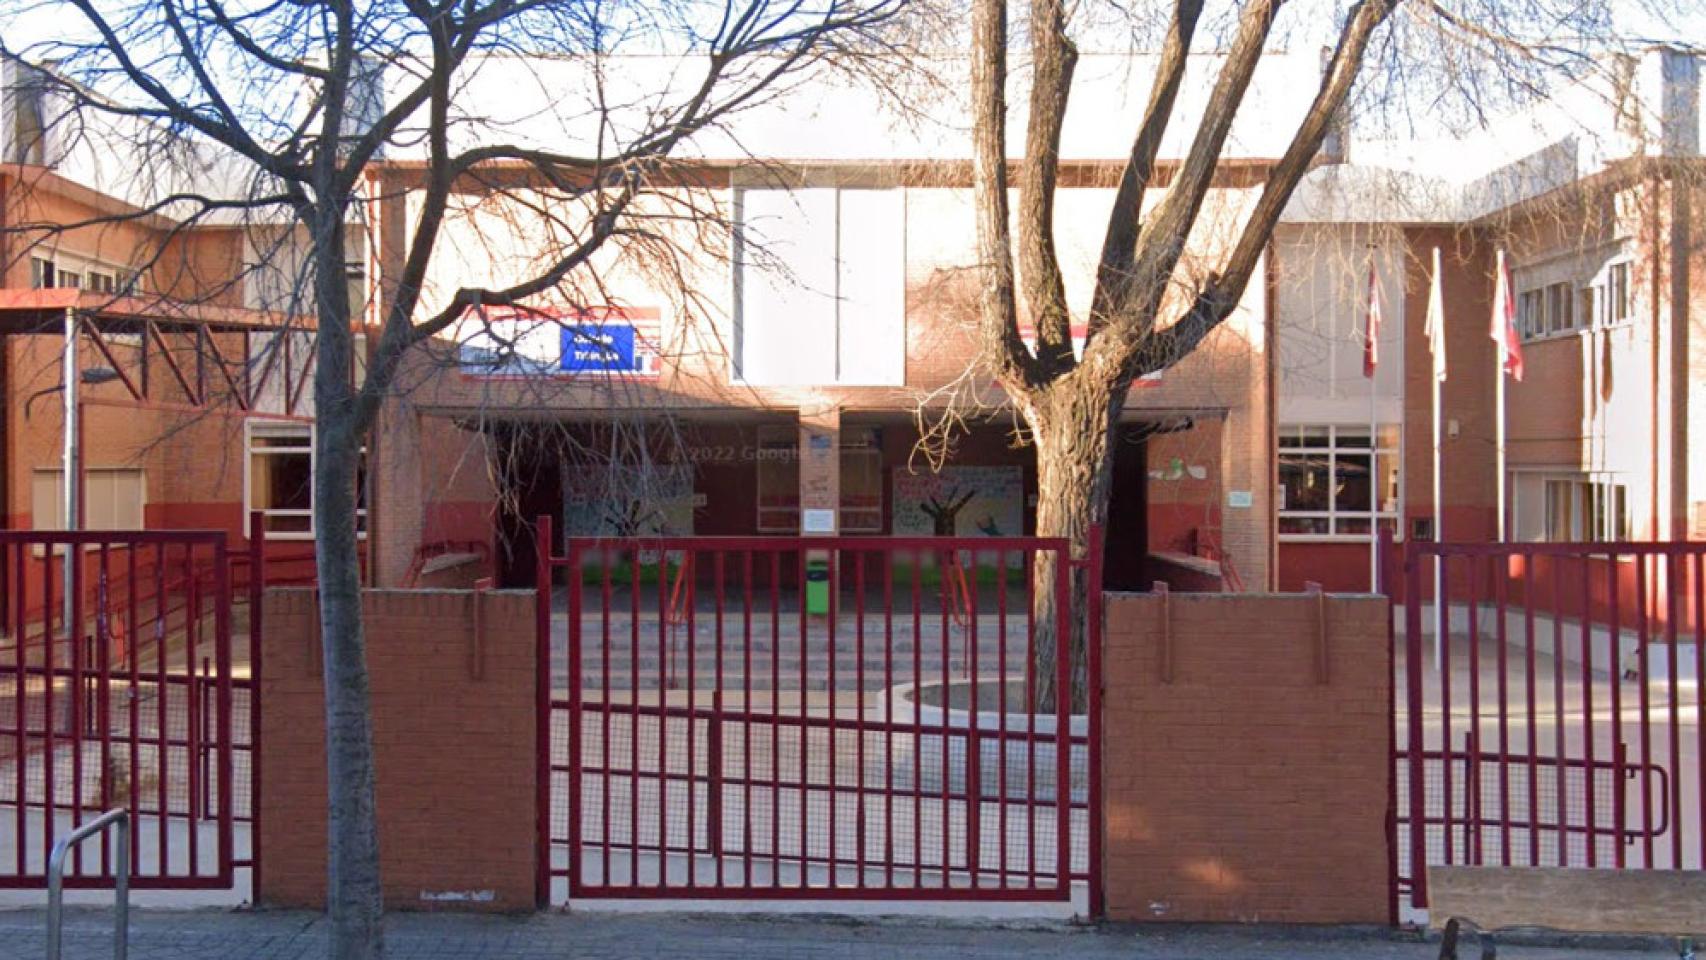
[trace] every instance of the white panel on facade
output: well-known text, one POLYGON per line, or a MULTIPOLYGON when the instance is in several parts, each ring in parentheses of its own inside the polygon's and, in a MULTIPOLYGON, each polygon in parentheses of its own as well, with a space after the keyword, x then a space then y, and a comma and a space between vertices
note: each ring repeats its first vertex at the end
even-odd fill
POLYGON ((838 381, 846 385, 902 385, 905 373, 905 265, 904 194, 901 190, 860 189, 839 191, 839 266, 838 381))
MULTIPOLYGON (((1371 415, 1371 386, 1374 391, 1374 415, 1380 422, 1399 422, 1403 392, 1404 264, 1402 248, 1394 242, 1377 242, 1371 250, 1369 233, 1346 228, 1309 228, 1283 231, 1277 239, 1276 313, 1280 419, 1282 423, 1368 423, 1371 415), (1364 333, 1368 309, 1368 273, 1371 261, 1376 272, 1382 316, 1374 381, 1364 375, 1364 333)), ((1448 323, 1464 322, 1467 318, 1448 318, 1448 323)))
POLYGON ((835 190, 814 188, 794 190, 745 190, 741 195, 740 234, 737 244, 736 378, 755 385, 807 385, 834 382, 836 354, 835 190))

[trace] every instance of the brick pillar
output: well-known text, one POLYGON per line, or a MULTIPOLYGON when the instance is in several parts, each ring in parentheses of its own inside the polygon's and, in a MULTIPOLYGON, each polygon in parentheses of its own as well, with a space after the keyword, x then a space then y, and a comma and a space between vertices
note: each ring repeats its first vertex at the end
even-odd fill
POLYGON ((1104 870, 1107 913, 1110 919, 1188 922, 1383 923, 1388 919, 1391 860, 1386 831, 1391 785, 1391 653, 1383 597, 1246 594, 1112 594, 1106 596, 1103 725, 1104 870))
MULTIPOLYGON (((528 592, 369 591, 363 595, 377 784, 376 799, 385 901, 388 908, 517 911, 535 908, 536 713, 534 595, 528 592)), ((277 588, 266 593, 261 764, 264 791, 258 800, 262 871, 258 884, 268 906, 319 909, 325 905, 327 812, 322 670, 313 590, 277 588)))

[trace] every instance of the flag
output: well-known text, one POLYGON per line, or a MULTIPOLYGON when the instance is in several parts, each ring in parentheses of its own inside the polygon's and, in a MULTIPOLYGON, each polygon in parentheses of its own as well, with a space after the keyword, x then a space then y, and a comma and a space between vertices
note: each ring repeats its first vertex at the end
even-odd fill
POLYGON ((1432 360, 1432 371, 1435 381, 1444 381, 1447 377, 1446 347, 1443 326, 1443 300, 1439 249, 1435 248, 1433 252, 1433 270, 1424 330, 1432 360))
POLYGON ((1381 316, 1377 278, 1374 266, 1371 261, 1369 269, 1367 310, 1365 322, 1363 367, 1364 377, 1373 379, 1379 360, 1378 340, 1381 323, 1381 316))
POLYGON ((1503 251, 1499 251, 1497 259, 1497 274, 1495 295, 1489 333, 1490 337, 1498 346, 1499 365, 1504 374, 1510 375, 1520 383, 1523 379, 1524 363, 1516 319, 1516 306, 1503 251))

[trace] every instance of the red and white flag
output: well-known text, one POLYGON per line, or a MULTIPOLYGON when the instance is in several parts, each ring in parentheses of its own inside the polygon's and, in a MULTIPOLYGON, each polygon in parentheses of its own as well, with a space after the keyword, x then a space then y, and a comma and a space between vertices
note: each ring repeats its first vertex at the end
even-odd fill
POLYGON ((1490 337, 1497 345, 1499 365, 1503 373, 1522 382, 1524 371, 1524 362, 1516 320, 1516 306, 1507 267, 1502 249, 1497 257, 1495 294, 1489 332, 1490 337))
POLYGON ((1363 371, 1365 377, 1372 379, 1375 375, 1379 360, 1378 340, 1381 323, 1381 313, 1376 272, 1372 263, 1369 268, 1367 309, 1365 321, 1363 371))

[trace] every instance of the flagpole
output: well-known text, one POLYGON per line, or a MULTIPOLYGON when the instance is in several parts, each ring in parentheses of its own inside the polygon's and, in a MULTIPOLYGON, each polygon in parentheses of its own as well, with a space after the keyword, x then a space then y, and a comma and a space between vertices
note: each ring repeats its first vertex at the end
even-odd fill
MULTIPOLYGON (((1369 492, 1371 509, 1369 538, 1370 584, 1370 593, 1379 593, 1379 539, 1378 535, 1379 519, 1379 457, 1377 395, 1378 369, 1368 378, 1370 384, 1369 399, 1370 455, 1369 492)), ((1375 278, 1374 268, 1375 244, 1369 243, 1371 283, 1375 278)), ((1370 330, 1368 334, 1378 340, 1378 331, 1370 330)), ((1378 297, 1378 287, 1371 295, 1371 299, 1378 297)))
MULTIPOLYGON (((1495 366, 1495 412, 1496 482, 1496 519, 1497 541, 1501 543, 1506 542, 1506 423, 1505 350, 1502 346, 1494 352, 1495 366)), ((1500 248, 1496 253, 1497 282, 1502 288, 1506 278, 1504 251, 1500 248)), ((1506 289, 1506 297, 1512 296, 1512 292, 1506 289)))
MULTIPOLYGON (((1442 403, 1439 363, 1436 355, 1431 375, 1432 494, 1434 512, 1434 539, 1436 543, 1444 543, 1442 481, 1441 411, 1442 403)), ((1443 567, 1441 554, 1436 551, 1433 558, 1435 599, 1435 663, 1440 663, 1447 623, 1444 607, 1442 603, 1443 567)), ((1440 250, 1436 247, 1433 251, 1433 289, 1436 294, 1441 284, 1440 271, 1440 250)), ((1443 347, 1444 336, 1442 329, 1435 334, 1443 347)), ((1443 315, 1434 319, 1443 329, 1443 315)))

